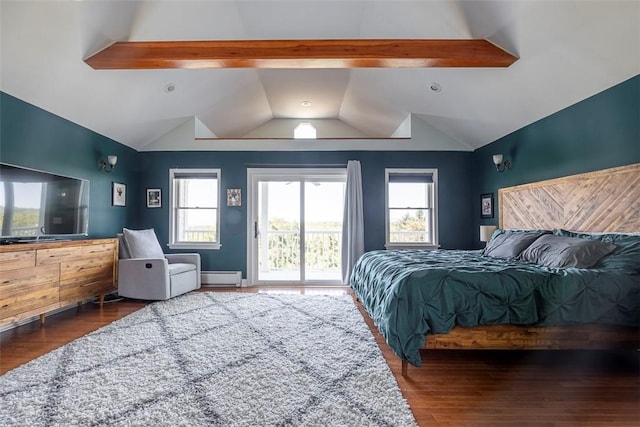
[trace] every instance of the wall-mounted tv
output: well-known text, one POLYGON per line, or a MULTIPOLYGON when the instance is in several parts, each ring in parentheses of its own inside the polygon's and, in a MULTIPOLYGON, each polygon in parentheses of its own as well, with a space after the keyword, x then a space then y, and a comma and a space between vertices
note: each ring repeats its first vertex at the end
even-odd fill
POLYGON ((0 162, 0 238, 6 241, 67 237, 88 235, 89 200, 89 181, 21 167, 0 162))

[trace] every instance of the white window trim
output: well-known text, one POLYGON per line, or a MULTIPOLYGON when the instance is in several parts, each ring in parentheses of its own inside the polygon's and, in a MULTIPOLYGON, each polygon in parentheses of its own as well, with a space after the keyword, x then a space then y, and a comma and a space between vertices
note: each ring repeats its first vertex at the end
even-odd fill
POLYGON ((169 232, 168 247, 172 249, 192 249, 217 250, 221 248, 220 235, 221 199, 221 190, 222 186, 221 169, 209 168, 174 168, 169 170, 169 187, 170 191, 169 198, 170 203, 169 210, 169 232), (177 202, 176 198, 177 194, 175 190, 175 183, 174 178, 175 174, 182 172, 216 174, 218 182, 218 193, 216 223, 216 242, 209 243, 199 242, 174 242, 175 230, 175 207, 177 202))
POLYGON ((436 249, 440 247, 439 242, 438 219, 438 169, 385 168, 385 249, 436 249), (403 173, 410 174, 422 173, 432 175, 434 188, 433 195, 433 242, 429 243, 406 243, 390 242, 389 206, 389 174, 401 174, 403 173))

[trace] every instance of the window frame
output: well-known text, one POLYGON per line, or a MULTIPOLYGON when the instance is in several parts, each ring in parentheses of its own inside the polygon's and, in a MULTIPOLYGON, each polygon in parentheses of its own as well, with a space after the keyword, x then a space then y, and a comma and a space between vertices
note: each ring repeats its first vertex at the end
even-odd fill
POLYGON ((421 249, 435 249, 439 248, 438 213, 438 169, 432 168, 385 168, 385 249, 408 249, 412 248, 421 249), (427 174, 432 176, 432 183, 433 187, 431 205, 432 214, 431 216, 432 242, 390 242, 390 216, 389 195, 389 175, 398 175, 400 174, 427 174))
POLYGON ((206 249, 215 250, 220 249, 222 245, 220 241, 220 222, 222 206, 221 203, 221 190, 222 186, 221 169, 217 168, 173 168, 169 170, 169 188, 170 192, 169 197, 170 202, 169 211, 169 232, 168 247, 172 249, 206 249), (217 195, 216 218, 216 242, 188 242, 176 241, 177 226, 176 222, 178 218, 177 212, 178 196, 176 174, 182 174, 183 173, 202 175, 208 177, 215 175, 217 180, 217 195))

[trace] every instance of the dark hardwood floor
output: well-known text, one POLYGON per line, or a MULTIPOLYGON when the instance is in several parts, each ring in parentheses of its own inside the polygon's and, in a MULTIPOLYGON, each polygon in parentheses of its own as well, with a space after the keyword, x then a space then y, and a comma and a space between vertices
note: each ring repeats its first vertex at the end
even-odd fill
MULTIPOLYGON (((370 319, 359 306, 419 424, 423 426, 505 425, 522 426, 640 426, 640 352, 576 351, 481 351, 429 350, 422 353, 423 366, 419 368, 410 366, 407 379, 401 376, 401 362, 391 351, 373 325, 370 319)), ((43 327, 35 322, 0 333, 0 373, 4 373, 81 336, 143 307, 145 302, 126 300, 107 304, 102 308, 95 304, 87 304, 48 317, 43 327)), ((202 291, 219 291, 252 292, 260 291, 314 293, 318 288, 275 287, 271 288, 207 288, 202 291)), ((349 288, 329 288, 336 292, 351 294, 349 288)))

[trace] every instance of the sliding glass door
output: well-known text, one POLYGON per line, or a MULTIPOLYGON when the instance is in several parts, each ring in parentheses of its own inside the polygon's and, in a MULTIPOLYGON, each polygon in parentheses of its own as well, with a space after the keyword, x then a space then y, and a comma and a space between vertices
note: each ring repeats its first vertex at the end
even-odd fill
POLYGON ((258 216, 254 230, 254 234, 257 238, 258 251, 257 255, 258 269, 258 281, 298 282, 302 280, 301 228, 300 218, 301 214, 301 183, 289 181, 259 181, 258 203, 258 216))
POLYGON ((249 193, 248 238, 248 281, 253 284, 267 283, 276 284, 340 284, 341 235, 346 173, 344 169, 248 169, 249 193))

